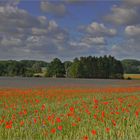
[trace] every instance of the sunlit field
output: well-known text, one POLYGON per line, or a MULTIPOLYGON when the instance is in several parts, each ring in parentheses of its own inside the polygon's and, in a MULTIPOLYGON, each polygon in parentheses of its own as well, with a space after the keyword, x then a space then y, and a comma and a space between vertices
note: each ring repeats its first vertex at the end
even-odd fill
POLYGON ((140 79, 140 74, 124 74, 124 78, 125 78, 128 79, 126 78, 136 79, 140 79))
POLYGON ((130 87, 106 87, 108 86, 100 88, 94 87, 68 87, 32 88, 28 89, 8 88, 1 88, 0 91, 0 140, 140 140, 140 115, 139 117, 140 110, 140 86, 130 87))

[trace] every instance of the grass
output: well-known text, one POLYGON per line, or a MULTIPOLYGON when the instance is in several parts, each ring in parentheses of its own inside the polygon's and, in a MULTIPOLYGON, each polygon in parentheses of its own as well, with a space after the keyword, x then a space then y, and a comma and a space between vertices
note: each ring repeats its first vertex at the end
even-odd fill
POLYGON ((140 140, 140 118, 139 114, 140 110, 140 87, 135 87, 113 88, 109 87, 107 88, 99 89, 68 88, 28 89, 1 89, 0 92, 0 140, 53 140, 115 140, 140 140))
POLYGON ((124 78, 127 79, 129 78, 134 79, 140 79, 140 74, 124 74, 124 78))

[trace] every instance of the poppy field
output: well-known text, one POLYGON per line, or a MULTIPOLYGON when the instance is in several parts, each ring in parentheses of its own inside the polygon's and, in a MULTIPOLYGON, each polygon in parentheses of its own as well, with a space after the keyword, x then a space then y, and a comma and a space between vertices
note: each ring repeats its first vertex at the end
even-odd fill
POLYGON ((109 86, 98 88, 100 87, 57 87, 54 86, 46 88, 1 88, 0 91, 0 140, 139 140, 140 138, 140 86, 130 87, 109 87, 109 86))

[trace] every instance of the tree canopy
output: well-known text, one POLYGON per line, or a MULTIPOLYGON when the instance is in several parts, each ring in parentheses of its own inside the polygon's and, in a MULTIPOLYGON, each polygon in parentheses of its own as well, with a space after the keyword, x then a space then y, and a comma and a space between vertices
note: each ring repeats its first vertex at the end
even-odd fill
POLYGON ((14 61, 16 60, 0 61, 0 76, 23 76, 27 77, 36 76, 36 74, 40 73, 44 73, 43 72, 44 67, 46 70, 46 77, 60 77, 79 78, 123 78, 123 74, 124 72, 123 67, 121 61, 116 60, 114 57, 110 56, 97 57, 93 56, 87 56, 89 57, 84 57, 76 58, 72 61, 69 61, 61 62, 61 60, 57 58, 54 59, 49 63, 42 61, 28 60, 14 61))
POLYGON ((69 77, 78 78, 123 78, 123 68, 120 61, 116 60, 115 58, 111 56, 107 57, 108 56, 100 57, 94 57, 91 56, 87 57, 82 57, 79 59, 77 59, 74 61, 73 62, 69 69, 68 74, 69 77))
POLYGON ((122 61, 123 69, 124 67, 124 72, 130 74, 140 74, 140 61, 131 59, 126 59, 122 61))
POLYGON ((30 77, 34 75, 34 73, 36 73, 41 72, 41 68, 44 67, 45 67, 49 64, 43 61, 27 60, 16 61, 14 60, 8 60, 6 61, 0 61, 0 76, 21 76, 30 77))
POLYGON ((60 59, 56 58, 48 65, 48 68, 47 73, 49 77, 64 77, 65 72, 65 68, 63 63, 62 63, 60 59))

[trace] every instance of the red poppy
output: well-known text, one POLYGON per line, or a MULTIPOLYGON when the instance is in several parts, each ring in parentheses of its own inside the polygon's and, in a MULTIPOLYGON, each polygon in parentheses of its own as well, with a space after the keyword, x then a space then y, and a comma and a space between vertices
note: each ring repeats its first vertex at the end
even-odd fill
POLYGON ((102 104, 107 105, 109 104, 109 102, 105 102, 102 104))
POLYGON ((20 126, 23 126, 24 125, 24 121, 21 121, 20 124, 20 126))
POLYGON ((62 126, 58 126, 58 130, 60 130, 61 131, 63 127, 62 126))
POLYGON ((27 110, 25 108, 23 111, 24 116, 25 115, 27 114, 27 110))
POLYGON ((39 100, 37 99, 34 101, 37 103, 39 103, 39 100))
POLYGON ((73 112, 74 112, 74 107, 70 107, 70 111, 73 112))
POLYGON ((61 119, 60 118, 56 118, 56 122, 59 123, 61 122, 61 119))
POLYGON ((37 121, 37 119, 35 117, 33 121, 34 121, 35 124, 37 121))
POLYGON ((56 131, 56 129, 54 127, 52 130, 51 128, 51 133, 55 133, 56 131))
POLYGON ((91 131, 92 135, 96 135, 96 130, 93 130, 91 131))
POLYGON ((42 111, 45 110, 45 104, 43 104, 41 108, 42 111))
POLYGON ((72 123, 72 126, 76 126, 77 124, 76 123, 72 123))
POLYGON ((106 132, 109 132, 110 130, 110 128, 106 128, 106 132))
POLYGON ((33 111, 36 113, 38 113, 38 110, 33 111))
POLYGON ((8 124, 4 127, 6 127, 6 129, 11 129, 12 128, 12 124, 8 124))
POLYGON ((116 121, 114 120, 112 120, 113 125, 116 126, 116 121))
POLYGON ((105 113, 106 112, 102 111, 102 117, 105 117, 105 113))
POLYGON ((98 104, 98 100, 96 99, 94 99, 94 103, 97 104, 98 104))
POLYGON ((88 136, 84 136, 83 139, 84 140, 88 140, 88 136))
POLYGON ((95 115, 94 113, 93 118, 96 119, 97 117, 96 113, 95 115))

